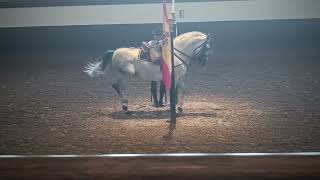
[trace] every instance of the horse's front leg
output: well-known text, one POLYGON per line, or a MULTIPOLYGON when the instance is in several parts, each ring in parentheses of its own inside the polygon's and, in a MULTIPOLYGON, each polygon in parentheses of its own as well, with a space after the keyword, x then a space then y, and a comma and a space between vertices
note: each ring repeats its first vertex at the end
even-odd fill
POLYGON ((177 87, 179 93, 178 94, 178 100, 177 105, 178 103, 178 108, 177 108, 179 113, 183 113, 184 96, 185 92, 185 84, 183 80, 181 78, 178 82, 177 87))
POLYGON ((122 80, 118 80, 116 83, 112 84, 113 89, 114 88, 121 100, 122 109, 126 112, 128 111, 128 101, 126 97, 125 98, 123 91, 124 93, 125 88, 127 85, 126 81, 122 80))

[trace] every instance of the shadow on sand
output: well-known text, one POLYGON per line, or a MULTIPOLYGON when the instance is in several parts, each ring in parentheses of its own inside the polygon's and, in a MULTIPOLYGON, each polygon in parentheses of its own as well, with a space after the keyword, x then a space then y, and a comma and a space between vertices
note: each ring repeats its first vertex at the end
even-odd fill
MULTIPOLYGON (((168 119, 170 119, 170 111, 168 110, 155 110, 153 111, 132 111, 126 112, 122 111, 118 111, 107 114, 100 112, 95 113, 94 116, 106 116, 112 119, 130 120, 131 119, 151 119, 166 120, 167 123, 168 121, 168 129, 167 133, 163 135, 162 139, 166 142, 168 142, 172 140, 174 136, 174 134, 176 127, 176 121, 172 122, 168 119)), ((195 118, 200 117, 204 117, 213 118, 217 117, 217 113, 215 112, 189 112, 185 113, 177 113, 177 118, 182 117, 193 117, 195 118)))
MULTIPOLYGON (((156 110, 154 111, 130 111, 126 113, 126 112, 121 111, 113 112, 109 114, 104 114, 110 118, 115 119, 159 119, 169 119, 170 111, 166 110, 156 110)), ((182 114, 178 113, 177 114, 178 119, 180 117, 205 117, 212 118, 217 117, 217 113, 215 112, 187 112, 182 114)))

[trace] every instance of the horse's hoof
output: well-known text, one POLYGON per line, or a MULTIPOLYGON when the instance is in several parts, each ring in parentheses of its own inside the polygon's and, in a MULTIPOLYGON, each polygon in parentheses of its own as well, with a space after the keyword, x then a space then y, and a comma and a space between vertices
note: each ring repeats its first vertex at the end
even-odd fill
POLYGON ((122 107, 125 112, 129 111, 128 110, 128 107, 124 105, 122 107))
POLYGON ((178 111, 179 113, 183 113, 183 108, 182 107, 178 107, 178 111))

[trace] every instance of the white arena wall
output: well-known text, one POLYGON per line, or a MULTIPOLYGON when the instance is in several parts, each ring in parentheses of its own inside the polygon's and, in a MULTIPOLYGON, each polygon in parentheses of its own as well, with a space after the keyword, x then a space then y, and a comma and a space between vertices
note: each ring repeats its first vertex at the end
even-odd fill
MULTIPOLYGON (((15 27, 28 27, 51 26, 89 25, 131 24, 138 24, 161 23, 162 17, 162 4, 122 4, 118 5, 99 5, 77 6, 38 7, 14 8, 0 8, 0 28, 15 27)), ((177 22, 205 22, 228 21, 259 20, 308 19, 315 19, 320 18, 320 0, 245 0, 243 1, 227 1, 205 2, 196 2, 176 3, 177 22), (184 17, 180 17, 180 12, 183 12, 184 17)), ((168 3, 168 7, 172 6, 168 3)))
MULTIPOLYGON (((0 61, 4 60, 1 56, 25 54, 27 56, 41 54, 82 54, 87 57, 98 55, 108 49, 114 49, 120 47, 141 46, 141 41, 149 41, 152 37, 151 33, 154 28, 161 26, 162 12, 161 3, 139 4, 119 4, 70 6, 61 0, 62 4, 55 5, 43 3, 36 7, 30 5, 7 8, 0 8, 0 61)), ((272 55, 280 55, 305 52, 312 54, 320 55, 320 0, 255 0, 241 1, 235 0, 231 1, 216 1, 192 3, 193 2, 176 3, 178 26, 178 33, 193 31, 200 31, 212 34, 214 38, 214 59, 228 59, 236 61, 235 56, 252 56, 256 54, 265 57, 272 55), (184 11, 184 18, 179 17, 181 9, 184 11)), ((18 60, 29 62, 31 58, 22 58, 18 60)))

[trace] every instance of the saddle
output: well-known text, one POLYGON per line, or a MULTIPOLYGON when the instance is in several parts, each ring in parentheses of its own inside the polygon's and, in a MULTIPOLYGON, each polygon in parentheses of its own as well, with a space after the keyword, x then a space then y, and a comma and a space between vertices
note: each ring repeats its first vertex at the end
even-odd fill
POLYGON ((150 56, 149 52, 145 52, 141 49, 139 56, 139 58, 138 59, 142 61, 152 61, 150 60, 150 56))
POLYGON ((142 45, 139 56, 139 60, 142 60, 149 61, 157 65, 161 65, 162 54, 161 53, 161 45, 157 44, 153 46, 145 42, 142 42, 142 45))

